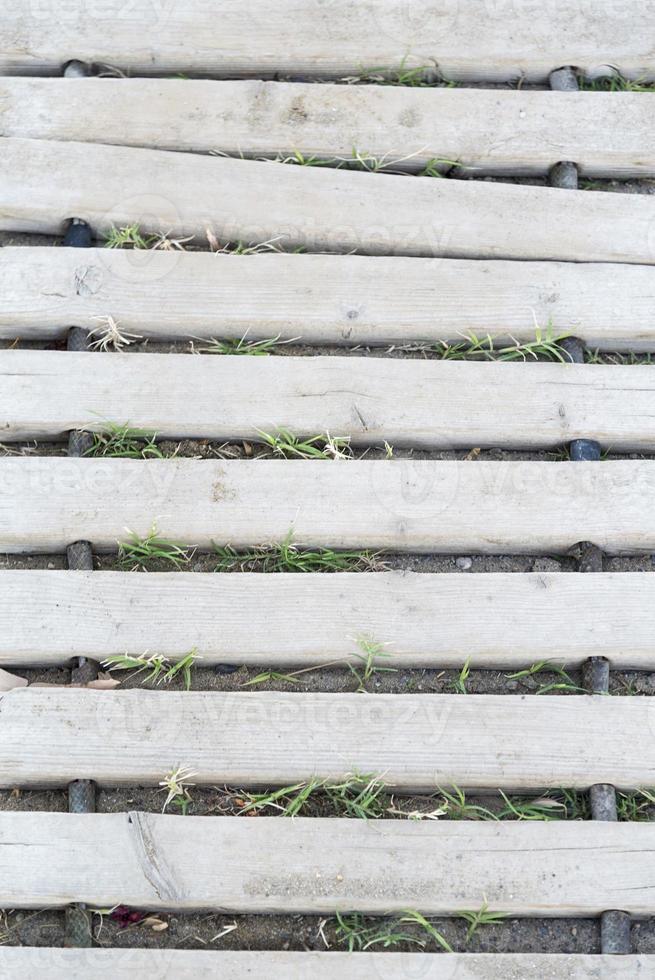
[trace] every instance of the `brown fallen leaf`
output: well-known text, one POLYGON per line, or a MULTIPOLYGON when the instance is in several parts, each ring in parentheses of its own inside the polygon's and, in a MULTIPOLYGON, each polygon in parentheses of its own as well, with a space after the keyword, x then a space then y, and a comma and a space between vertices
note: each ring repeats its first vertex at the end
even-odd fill
POLYGON ((29 682, 26 679, 19 677, 0 668, 0 693, 8 692, 15 689, 27 687, 29 682))

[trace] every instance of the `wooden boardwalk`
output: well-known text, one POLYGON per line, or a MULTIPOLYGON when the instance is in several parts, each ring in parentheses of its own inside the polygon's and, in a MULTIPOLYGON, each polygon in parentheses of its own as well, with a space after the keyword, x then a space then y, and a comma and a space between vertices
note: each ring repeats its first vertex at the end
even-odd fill
POLYGON ((54 17, 18 0, 0 18, 0 300, 0 602, 0 666, 10 672, 73 667, 72 684, 16 686, 0 675, 0 791, 69 790, 71 812, 0 811, 0 910, 67 910, 66 948, 0 947, 0 977, 301 978, 468 980, 651 977, 654 957, 632 954, 630 922, 655 915, 655 831, 648 822, 617 820, 617 798, 655 786, 655 710, 649 697, 610 694, 609 669, 655 671, 655 575, 603 569, 603 560, 655 554, 655 372, 643 354, 655 352, 655 197, 585 181, 655 177, 654 8, 637 0, 508 5, 472 0, 410 7, 402 0, 193 0, 167 6, 138 0, 108 14, 72 0, 54 17), (122 906, 164 913, 460 917, 476 907, 500 916, 600 919, 600 951, 593 955, 344 951, 93 949, 89 910, 122 906), (328 786, 364 773, 393 794, 589 794, 590 820, 461 820, 355 819, 351 812, 293 818, 95 812, 95 789, 169 786, 175 771, 191 773, 194 786, 256 790, 328 786), (345 690, 80 690, 108 658, 159 656, 168 665, 193 656, 203 668, 272 670, 375 669, 373 649, 389 670, 461 671, 478 670, 582 670, 582 682, 534 693, 447 694, 400 686, 391 693, 345 690), (547 564, 531 572, 389 571, 412 558, 528 556, 547 564), (331 575, 260 569, 261 555, 283 548, 354 554, 357 569, 331 575), (127 571, 125 550, 152 539, 174 551, 166 570, 127 571), (293 444, 328 445, 321 458, 277 458, 261 449, 284 433, 293 444), (120 428, 155 457, 95 445, 120 428), (209 557, 235 553, 246 571, 213 571, 209 557), (154 435, 197 450, 164 457, 154 435), (592 90, 600 77, 613 77, 617 91, 592 90), (554 558, 577 571, 551 571, 554 558))

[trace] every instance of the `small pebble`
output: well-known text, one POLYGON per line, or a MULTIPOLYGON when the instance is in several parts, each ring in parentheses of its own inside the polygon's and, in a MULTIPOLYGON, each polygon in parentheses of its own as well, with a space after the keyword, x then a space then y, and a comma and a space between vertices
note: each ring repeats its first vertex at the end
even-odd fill
POLYGON ((456 559, 456 566, 460 569, 464 571, 468 571, 472 568, 473 562, 471 558, 465 557, 456 559))

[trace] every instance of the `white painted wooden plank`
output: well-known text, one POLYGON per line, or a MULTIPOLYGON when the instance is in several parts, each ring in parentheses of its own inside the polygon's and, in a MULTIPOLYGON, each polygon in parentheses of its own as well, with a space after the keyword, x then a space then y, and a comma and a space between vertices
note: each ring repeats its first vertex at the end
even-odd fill
POLYGON ((583 175, 633 177, 655 174, 655 115, 650 94, 634 93, 558 92, 330 85, 252 81, 81 79, 72 86, 69 79, 5 78, 0 80, 0 132, 7 137, 89 142, 202 152, 215 151, 248 157, 289 155, 297 151, 308 157, 351 160, 354 150, 385 162, 394 170, 422 171, 433 160, 455 161, 475 173, 543 175, 560 160, 576 161, 583 175))
POLYGON ((473 667, 517 668, 546 659, 577 667, 590 656, 605 656, 615 669, 655 670, 655 574, 580 575, 552 573, 463 575, 459 574, 359 573, 331 575, 267 574, 114 573, 19 571, 0 572, 0 666, 9 667, 60 665, 79 655, 98 660, 114 655, 141 655, 147 650, 180 659, 195 647, 201 666, 222 663, 299 667, 349 659, 361 652, 356 639, 365 635, 384 645, 388 666, 459 667, 469 658, 473 667), (294 615, 296 609, 312 609, 311 618, 294 615))
POLYGON ((550 322, 555 334, 573 333, 593 348, 655 350, 655 271, 651 267, 610 264, 444 260, 412 258, 321 255, 213 255, 206 253, 119 251, 100 249, 0 248, 0 338, 41 338, 61 336, 71 325, 97 329, 103 316, 111 315, 126 332, 153 338, 224 337, 258 339, 279 336, 308 343, 367 344, 450 341, 461 342, 463 334, 492 335, 510 343, 510 335, 521 340, 534 340, 536 322, 545 329, 550 322))
POLYGON ((405 980, 409 977, 419 977, 423 980, 529 980, 623 980, 640 976, 644 980, 655 971, 655 957, 648 955, 613 956, 564 954, 466 954, 302 952, 198 951, 194 950, 113 948, 86 950, 53 948, 3 947, 0 951, 0 975, 7 980, 48 974, 49 980, 88 980, 89 976, 114 980, 164 980, 169 977, 190 980, 239 980, 260 976, 273 980, 332 980, 336 976, 348 980, 405 980))
POLYGON ((608 909, 620 909, 642 917, 655 908, 655 828, 648 824, 429 822, 286 818, 194 817, 177 817, 141 813, 89 815, 46 813, 1 813, 0 822, 0 898, 4 906, 48 908, 79 902, 100 908, 122 904, 158 910, 218 909, 231 912, 307 912, 328 914, 338 910, 387 914, 413 908, 427 914, 448 914, 479 907, 486 900, 490 910, 517 915, 597 915, 608 909))
POLYGON ((70 430, 106 431, 108 422, 148 429, 165 438, 259 440, 282 427, 307 438, 323 433, 350 438, 354 446, 408 446, 430 449, 504 446, 510 448, 550 449, 579 438, 591 438, 616 451, 649 452, 655 451, 655 373, 650 366, 606 366, 557 363, 477 363, 334 357, 230 357, 141 354, 121 358, 111 354, 8 350, 0 352, 0 415, 2 440, 60 439, 70 430))
POLYGON ((86 220, 98 234, 137 222, 142 230, 205 240, 208 228, 220 240, 259 242, 275 239, 287 249, 302 247, 314 251, 360 251, 376 254, 478 258, 554 259, 655 264, 655 198, 593 191, 569 191, 515 184, 364 173, 125 147, 13 139, 0 142, 0 165, 6 174, 0 189, 0 230, 59 234, 72 216, 86 220))
POLYGON ((655 512, 650 505, 655 491, 655 464, 651 461, 612 461, 604 463, 552 462, 351 461, 237 460, 228 461, 38 458, 0 458, 0 550, 12 553, 31 551, 57 552, 76 540, 90 540, 98 551, 114 551, 129 530, 145 536, 155 520, 160 536, 209 549, 213 543, 250 547, 283 540, 291 531, 296 545, 446 553, 525 553, 565 551, 580 541, 591 541, 610 553, 639 554, 655 550, 655 512))
POLYGON ((192 768, 198 785, 287 786, 310 778, 341 779, 353 772, 377 774, 398 790, 430 791, 453 785, 469 789, 541 790, 556 787, 586 789, 599 782, 623 788, 651 787, 655 779, 655 713, 648 698, 578 696, 498 696, 271 693, 256 691, 217 693, 130 690, 107 692, 65 689, 22 688, 0 695, 0 787, 62 786, 75 779, 92 779, 103 785, 156 785, 181 764, 192 768))
POLYGON ((177 72, 233 76, 266 74, 338 76, 383 67, 428 66, 449 78, 498 81, 521 77, 544 82, 553 69, 572 64, 591 74, 607 73, 611 65, 629 77, 654 76, 655 60, 649 40, 655 31, 655 13, 649 4, 633 0, 617 5, 610 0, 596 0, 593 5, 571 5, 564 0, 551 0, 545 8, 534 3, 501 4, 470 0, 465 6, 454 0, 410 10, 401 0, 365 0, 354 5, 346 0, 333 0, 327 5, 315 0, 281 0, 272 7, 266 0, 187 0, 183 5, 136 0, 127 6, 120 0, 89 5, 82 0, 73 0, 53 18, 50 6, 15 0, 4 16, 0 41, 0 73, 57 73, 70 58, 111 65, 136 74, 171 74, 177 72))

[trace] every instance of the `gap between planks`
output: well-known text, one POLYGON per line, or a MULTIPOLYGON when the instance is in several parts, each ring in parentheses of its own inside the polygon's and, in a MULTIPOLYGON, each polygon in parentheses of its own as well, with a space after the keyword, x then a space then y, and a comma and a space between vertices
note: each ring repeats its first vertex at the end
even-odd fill
POLYGON ((567 191, 514 184, 363 173, 94 144, 50 142, 7 138, 0 143, 0 164, 6 175, 0 190, 0 231, 61 234, 68 220, 75 216, 88 222, 97 235, 137 222, 143 232, 207 241, 207 231, 221 241, 260 243, 276 239, 281 248, 344 252, 358 250, 372 254, 535 260, 596 261, 654 265, 655 198, 593 191, 567 191))
POLYGON ((5 980, 22 980, 26 977, 47 975, 50 980, 88 980, 89 976, 111 980, 161 980, 165 977, 175 977, 181 980, 249 980, 253 977, 264 977, 270 980, 334 980, 335 975, 345 980, 407 980, 410 976, 425 980, 533 980, 623 980, 627 977, 648 977, 655 973, 655 957, 647 955, 613 956, 566 954, 474 954, 299 952, 240 952, 114 948, 87 950, 52 948, 4 948, 0 950, 0 973, 5 980))
POLYGON ((180 766, 192 769, 195 784, 258 787, 286 786, 313 779, 341 780, 354 773, 374 774, 398 792, 432 792, 454 786, 469 790, 541 791, 561 787, 584 790, 602 782, 627 791, 652 786, 655 780, 655 707, 645 698, 588 696, 287 693, 248 691, 234 693, 131 690, 106 692, 48 688, 22 688, 0 695, 1 788, 60 787, 75 779, 91 779, 104 786, 157 785, 180 766))
POLYGON ((654 452, 655 376, 652 367, 530 363, 483 363, 335 357, 228 357, 138 353, 124 358, 108 354, 0 350, 0 412, 2 441, 62 439, 70 430, 106 431, 108 422, 149 430, 165 439, 262 440, 262 433, 274 434, 282 427, 303 438, 323 433, 349 438, 354 446, 400 446, 443 450, 471 448, 553 449, 579 438, 593 439, 614 452, 654 452))
POLYGON ((469 657, 473 668, 519 668, 545 660, 577 668, 590 656, 605 656, 615 669, 655 670, 655 575, 627 573, 592 575, 549 573, 464 575, 443 573, 236 574, 83 572, 0 571, 0 666, 11 668, 63 665, 80 655, 99 661, 111 656, 142 656, 147 650, 178 660, 196 648, 200 667, 224 663, 302 668, 341 659, 360 664, 357 640, 365 637, 383 646, 385 665, 400 667, 461 667, 469 657), (295 611, 309 609, 312 616, 297 615, 295 611))
POLYGON ((296 913, 333 914, 337 911, 391 914, 414 908, 426 915, 451 915, 483 906, 515 916, 597 916, 608 909, 620 909, 642 918, 655 909, 655 829, 649 823, 626 824, 570 822, 535 823, 422 822, 306 818, 180 817, 140 813, 89 815, 46 813, 1 813, 0 818, 0 902, 11 908, 58 908, 76 901, 97 908, 121 905, 163 911, 219 910, 225 913, 296 913))
POLYGON ((69 79, 0 78, 3 136, 107 144, 199 152, 218 151, 233 156, 256 157, 301 154, 305 159, 351 160, 355 151, 393 170, 420 171, 439 160, 441 170, 449 170, 452 161, 476 174, 545 175, 558 161, 575 161, 583 177, 632 177, 655 175, 655 120, 650 93, 618 92, 559 92, 397 87, 373 85, 329 85, 252 81, 81 79, 71 85, 69 79))
POLYGON ((649 39, 655 34, 655 11, 641 0, 625 0, 620 6, 609 0, 573 5, 566 0, 550 0, 548 7, 510 4, 505 10, 482 0, 471 0, 465 5, 453 0, 408 9, 403 0, 333 0, 327 5, 317 0, 280 0, 273 6, 265 0, 188 0, 183 4, 156 6, 148 0, 135 0, 126 7, 120 0, 90 10, 84 0, 70 0, 57 18, 46 17, 30 0, 14 0, 0 31, 0 72, 4 74, 57 74, 70 58, 111 66, 133 74, 272 75, 335 77, 397 67, 404 71, 426 66, 434 77, 493 82, 515 80, 546 82, 551 71, 570 64, 592 76, 620 73, 630 78, 655 77, 655 60, 649 39))
POLYGON ((160 537, 209 550, 216 544, 248 549, 291 537, 298 547, 362 548, 421 553, 512 554, 561 553, 586 540, 613 554, 641 554, 655 551, 655 511, 649 505, 655 490, 655 465, 652 461, 564 462, 474 462, 393 460, 357 461, 232 460, 228 461, 93 459, 20 457, 0 459, 0 549, 6 553, 63 552, 71 542, 88 539, 99 552, 115 552, 131 531, 145 537, 155 526, 160 537))
POLYGON ((48 339, 63 336, 72 325, 96 330, 110 314, 125 332, 157 339, 231 337, 296 339, 303 343, 360 344, 400 344, 421 341, 459 343, 465 334, 492 335, 502 344, 534 340, 536 324, 556 335, 574 333, 591 348, 655 350, 655 271, 651 267, 614 264, 491 261, 324 255, 241 255, 156 251, 60 248, 38 247, 0 248, 0 338, 48 339))

